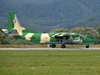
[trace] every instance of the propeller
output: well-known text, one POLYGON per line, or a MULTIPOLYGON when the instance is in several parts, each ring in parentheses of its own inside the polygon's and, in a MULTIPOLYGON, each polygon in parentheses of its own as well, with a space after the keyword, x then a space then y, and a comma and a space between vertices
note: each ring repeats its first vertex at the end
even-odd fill
POLYGON ((80 34, 79 33, 80 41, 82 37, 83 39, 83 36, 84 35, 80 34))
POLYGON ((75 40, 79 40, 80 38, 80 41, 82 37, 83 39, 83 35, 81 34, 78 35, 80 36, 74 39, 75 40))

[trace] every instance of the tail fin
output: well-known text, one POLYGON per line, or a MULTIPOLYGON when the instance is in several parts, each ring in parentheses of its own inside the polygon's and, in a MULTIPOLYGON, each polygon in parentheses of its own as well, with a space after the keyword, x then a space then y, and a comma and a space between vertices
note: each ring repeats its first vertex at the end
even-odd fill
POLYGON ((16 30, 19 35, 23 35, 21 34, 25 32, 26 33, 37 33, 35 32, 30 30, 23 27, 22 28, 19 22, 15 13, 13 12, 8 12, 8 32, 10 32, 11 33, 13 29, 15 31, 16 30))
POLYGON ((15 15, 14 14, 16 13, 12 12, 8 12, 8 31, 12 31, 10 30, 14 28, 14 24, 13 22, 15 19, 15 15))

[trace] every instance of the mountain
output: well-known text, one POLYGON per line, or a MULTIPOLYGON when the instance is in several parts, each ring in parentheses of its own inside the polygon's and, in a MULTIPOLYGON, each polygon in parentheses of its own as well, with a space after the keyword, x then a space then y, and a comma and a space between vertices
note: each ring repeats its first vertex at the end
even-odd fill
POLYGON ((67 28, 70 29, 76 27, 94 27, 92 28, 97 29, 98 26, 100 26, 100 14, 98 15, 93 16, 86 18, 85 18, 76 22, 68 24, 69 25, 65 25, 65 23, 59 24, 64 26, 63 27, 63 28, 67 28))
MULTIPOLYGON (((99 18, 95 20, 94 21, 93 19, 94 23, 93 25, 90 26, 90 24, 88 25, 85 23, 91 22, 91 25, 93 21, 86 18, 93 18, 92 17, 92 16, 99 15, 100 13, 100 8, 99 10, 100 4, 100 0, 19 0, 21 1, 13 0, 2 0, 0 3, 0 20, 5 22, 6 21, 7 23, 7 13, 11 11, 13 11, 17 14, 18 18, 21 23, 21 25, 30 29, 33 30, 40 32, 48 32, 55 28, 66 28, 70 29, 77 26, 84 27, 82 26, 88 27, 86 26, 93 27, 95 27, 95 30, 99 25, 99 22, 96 21, 99 21, 99 18), (86 22, 86 19, 88 20, 86 22), (82 24, 79 23, 82 22, 82 24), (97 22, 98 24, 96 24, 97 22), (95 26, 96 25, 98 26, 95 26)), ((1 24, 0 26, 2 27, 1 24)), ((8 26, 3 26, 6 27, 8 26)))

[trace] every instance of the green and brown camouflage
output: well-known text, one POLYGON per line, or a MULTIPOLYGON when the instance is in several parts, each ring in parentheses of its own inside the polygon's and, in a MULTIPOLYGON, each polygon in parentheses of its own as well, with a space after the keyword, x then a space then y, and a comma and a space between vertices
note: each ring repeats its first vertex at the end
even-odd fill
POLYGON ((93 44, 98 41, 96 41, 96 40, 92 38, 88 35, 82 35, 78 33, 66 33, 68 32, 64 33, 38 33, 34 31, 27 29, 21 26, 15 13, 13 12, 9 12, 8 15, 8 31, 7 29, 5 30, 1 29, 5 32, 3 33, 7 33, 8 35, 13 37, 22 39, 30 41, 35 43, 48 44, 84 44, 88 45, 93 44))

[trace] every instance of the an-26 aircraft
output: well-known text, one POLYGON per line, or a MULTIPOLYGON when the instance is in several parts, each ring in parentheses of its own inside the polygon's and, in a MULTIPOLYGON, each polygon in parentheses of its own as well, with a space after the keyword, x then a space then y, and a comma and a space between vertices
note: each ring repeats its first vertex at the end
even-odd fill
POLYGON ((6 29, 2 29, 3 32, 9 36, 12 36, 13 37, 22 39, 30 41, 34 43, 49 44, 49 47, 55 48, 57 46, 54 44, 62 44, 61 47, 61 48, 65 48, 65 44, 72 44, 70 45, 77 44, 82 44, 86 45, 86 48, 89 48, 89 45, 91 45, 97 42, 97 40, 92 38, 91 36, 87 35, 82 35, 79 33, 67 33, 69 32, 63 33, 38 33, 34 31, 27 29, 21 26, 19 22, 15 13, 13 12, 8 12, 8 30, 6 29))

